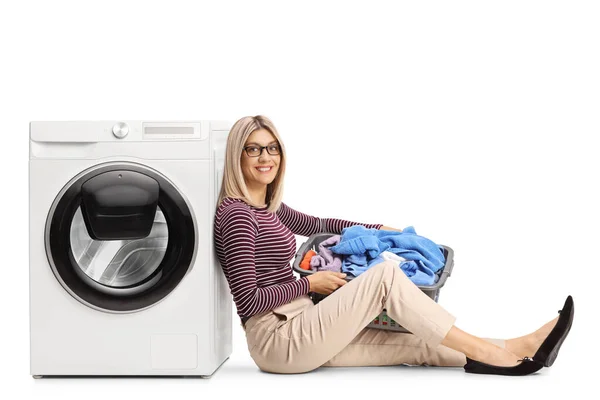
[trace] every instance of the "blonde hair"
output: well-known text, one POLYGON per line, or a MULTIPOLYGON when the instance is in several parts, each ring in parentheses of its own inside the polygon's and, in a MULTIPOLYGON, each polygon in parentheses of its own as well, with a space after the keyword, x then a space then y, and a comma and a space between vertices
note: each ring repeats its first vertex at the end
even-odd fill
POLYGON ((244 117, 235 122, 230 131, 227 139, 223 179, 219 196, 217 203, 217 208, 226 197, 240 199, 252 206, 257 207, 264 206, 251 200, 243 174, 241 167, 241 159, 244 145, 248 137, 255 131, 260 129, 264 129, 268 131, 275 137, 279 144, 280 150, 280 161, 277 175, 273 181, 267 185, 266 201, 267 205, 267 211, 273 213, 277 211, 282 201, 283 193, 283 182, 285 174, 286 164, 286 153, 284 145, 272 121, 266 117, 261 115, 244 117))

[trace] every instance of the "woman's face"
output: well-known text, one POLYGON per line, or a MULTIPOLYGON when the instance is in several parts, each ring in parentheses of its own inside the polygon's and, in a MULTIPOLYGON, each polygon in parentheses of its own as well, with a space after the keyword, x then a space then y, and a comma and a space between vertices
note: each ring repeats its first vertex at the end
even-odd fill
POLYGON ((261 149, 259 148, 267 145, 272 153, 275 149, 280 154, 280 147, 275 137, 267 129, 258 129, 249 136, 244 145, 244 148, 253 147, 248 151, 256 153, 260 152, 259 156, 252 157, 248 155, 246 151, 242 151, 241 166, 246 184, 249 188, 259 188, 272 182, 277 175, 281 154, 273 155, 268 153, 267 148, 261 149))

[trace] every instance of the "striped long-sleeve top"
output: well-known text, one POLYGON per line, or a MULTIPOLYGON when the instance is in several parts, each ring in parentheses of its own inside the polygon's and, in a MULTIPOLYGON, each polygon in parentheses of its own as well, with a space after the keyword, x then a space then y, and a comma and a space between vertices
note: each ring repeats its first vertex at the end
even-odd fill
POLYGON ((267 212, 267 207, 259 208, 251 206, 239 199, 225 198, 217 209, 214 222, 214 233, 216 252, 222 268, 229 285, 238 314, 243 321, 248 317, 270 310, 309 292, 309 282, 307 276, 297 279, 293 274, 290 262, 296 251, 296 241, 294 235, 308 236, 321 232, 341 233, 343 228, 355 225, 362 225, 368 228, 380 229, 383 224, 366 224, 331 218, 322 219, 299 212, 282 203, 276 213, 267 212))

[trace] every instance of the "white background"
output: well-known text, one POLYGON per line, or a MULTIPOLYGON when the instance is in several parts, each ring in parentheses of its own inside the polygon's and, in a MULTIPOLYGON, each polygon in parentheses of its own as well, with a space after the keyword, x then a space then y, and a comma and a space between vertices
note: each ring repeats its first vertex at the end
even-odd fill
POLYGON ((598 139, 600 123, 600 8, 594 1, 312 2, 149 1, 141 3, 121 1, 82 2, 57 0, 50 2, 4 2, 0 7, 2 151, 2 316, 1 392, 29 398, 152 398, 234 396, 364 398, 378 396, 463 398, 484 391, 487 397, 567 395, 576 389, 593 388, 592 371, 599 355, 595 326, 598 313, 597 284, 599 224, 598 139), (475 335, 505 338, 526 334, 556 316, 568 293, 574 296, 577 310, 574 326, 554 366, 533 376, 519 378, 465 374, 462 369, 394 367, 322 369, 307 374, 286 376, 261 373, 249 357, 241 328, 234 313, 233 355, 211 379, 32 379, 29 374, 28 265, 28 122, 34 120, 167 120, 230 119, 266 114, 278 127, 289 153, 284 201, 296 209, 321 217, 336 217, 403 228, 412 224, 418 233, 455 250, 455 271, 440 293, 440 303, 458 317, 457 326, 475 335))

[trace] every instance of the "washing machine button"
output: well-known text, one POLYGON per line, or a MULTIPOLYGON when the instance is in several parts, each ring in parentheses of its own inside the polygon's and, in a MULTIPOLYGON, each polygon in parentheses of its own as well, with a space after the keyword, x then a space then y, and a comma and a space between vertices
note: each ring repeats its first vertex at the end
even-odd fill
POLYGON ((118 138, 123 138, 128 134, 129 130, 128 124, 124 123, 120 122, 120 123, 115 124, 112 129, 114 135, 118 138))

